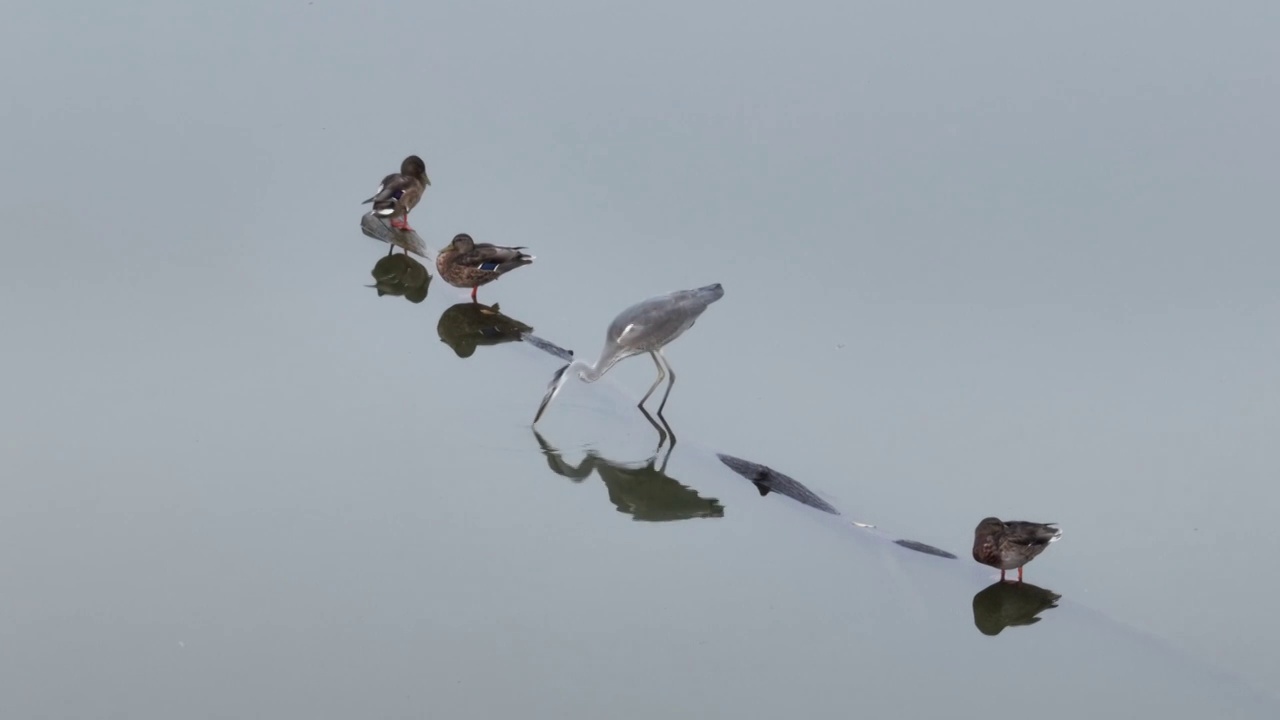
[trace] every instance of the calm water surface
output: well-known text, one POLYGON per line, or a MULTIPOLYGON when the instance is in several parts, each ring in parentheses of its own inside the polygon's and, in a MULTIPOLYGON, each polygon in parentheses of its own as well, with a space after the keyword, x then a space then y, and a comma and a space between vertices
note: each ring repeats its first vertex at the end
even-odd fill
POLYGON ((1275 717, 1280 630, 1274 618, 1280 419, 1274 189, 1278 9, 1264 2, 1195 10, 1158 3, 992 11, 802 4, 656 3, 608 10, 590 3, 384 3, 375 8, 321 1, 280 4, 19 3, 0 28, 0 71, 13 99, 0 109, 4 262, 0 264, 0 408, 0 704, 7 717, 606 717, 975 716, 998 705, 1035 708, 1038 716, 1275 717), (465 291, 432 279, 425 298, 377 294, 372 271, 387 249, 359 232, 360 202, 409 151, 425 157, 433 184, 411 221, 433 251, 461 231, 483 241, 530 246, 538 261, 479 291, 512 322, 496 332, 471 314, 465 291), (653 379, 649 360, 624 361, 595 386, 571 382, 534 432, 528 423, 560 358, 501 334, 519 327, 593 360, 614 313, 646 296, 718 282, 727 292, 667 354, 679 377, 665 415, 680 438, 670 456, 633 404, 653 379), (967 555, 975 523, 989 515, 1061 523, 1066 537, 1028 567, 1025 588, 1003 588, 967 555), (716 458, 717 451, 767 465, 802 482, 841 517, 759 490, 716 458), (930 557, 889 542, 906 537, 960 557, 930 557))

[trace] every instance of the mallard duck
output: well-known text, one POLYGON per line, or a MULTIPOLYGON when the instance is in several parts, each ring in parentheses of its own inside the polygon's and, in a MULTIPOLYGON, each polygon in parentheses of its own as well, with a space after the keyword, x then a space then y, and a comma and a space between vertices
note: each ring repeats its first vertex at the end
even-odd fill
POLYGON ((506 273, 533 262, 535 257, 521 252, 525 247, 506 247, 483 243, 475 243, 470 235, 462 233, 455 236, 450 244, 439 252, 436 262, 438 273, 447 282, 456 287, 472 289, 471 300, 475 300, 478 287, 494 281, 506 273))
POLYGON ((1022 582, 1023 566, 1044 551, 1049 544, 1061 538, 1063 532, 1055 527, 1056 523, 1038 523, 1022 521, 1004 522, 992 516, 982 520, 975 529, 973 556, 977 562, 1000 569, 1003 582, 1006 570, 1018 568, 1018 581, 1022 582))
POLYGON ((412 231, 407 222, 407 215, 420 201, 427 186, 431 184, 426 172, 425 164, 421 158, 415 155, 410 155, 403 160, 400 171, 384 177, 380 186, 372 197, 362 202, 362 204, 374 203, 372 213, 376 216, 390 220, 390 224, 397 229, 412 231))

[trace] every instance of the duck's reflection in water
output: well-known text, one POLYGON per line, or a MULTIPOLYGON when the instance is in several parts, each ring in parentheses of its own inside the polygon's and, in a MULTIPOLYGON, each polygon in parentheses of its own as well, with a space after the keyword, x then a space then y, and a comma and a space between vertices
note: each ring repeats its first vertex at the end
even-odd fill
POLYGON ((448 344, 461 359, 472 356, 479 345, 488 346, 523 340, 534 328, 502 314, 497 303, 490 306, 474 302, 462 302, 451 306, 442 313, 437 324, 437 332, 442 342, 448 344))
POLYGON ((371 271, 376 284, 369 286, 376 289, 379 297, 386 295, 401 296, 413 303, 420 303, 427 297, 429 284, 432 277, 424 265, 406 254, 390 254, 379 259, 371 271))
POLYGON ((978 630, 987 636, 995 636, 1007 627, 1030 625, 1040 621, 1039 613, 1054 608, 1061 595, 1028 583, 1014 583, 998 581, 974 595, 972 603, 974 623, 978 630))
POLYGON ((724 516, 724 508, 716 498, 703 498, 695 491, 667 475, 665 470, 672 446, 662 453, 662 447, 642 466, 616 462, 603 457, 594 450, 588 450, 584 459, 575 465, 570 463, 534 428, 533 433, 543 452, 550 469, 558 475, 579 483, 596 473, 605 484, 609 498, 619 512, 630 514, 635 521, 661 522, 702 518, 718 518, 724 516))

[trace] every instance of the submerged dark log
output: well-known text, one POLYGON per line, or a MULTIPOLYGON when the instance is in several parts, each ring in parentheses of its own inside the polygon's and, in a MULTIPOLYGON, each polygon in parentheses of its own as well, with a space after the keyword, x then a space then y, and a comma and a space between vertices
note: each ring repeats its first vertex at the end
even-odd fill
POLYGON ((574 357, 573 351, 565 349, 551 342, 536 336, 531 333, 526 333, 522 339, 526 342, 567 362, 571 362, 574 357))
POLYGON ((726 465, 755 485, 762 496, 775 492, 814 508, 835 515, 840 514, 836 509, 799 482, 766 466, 725 454, 717 453, 717 457, 726 465))
MULTIPOLYGON (((755 485, 761 496, 767 496, 771 491, 786 496, 813 508, 835 515, 843 515, 838 510, 815 494, 797 480, 766 466, 722 453, 717 453, 717 457, 726 465, 755 485)), ((913 540, 899 539, 892 541, 897 545, 917 552, 948 559, 956 559, 957 556, 944 550, 913 540)), ((871 527, 860 523, 855 524, 861 527, 871 527)))
POLYGON ((916 541, 903 539, 893 541, 898 545, 922 553, 950 559, 957 559, 956 555, 927 544, 916 541))

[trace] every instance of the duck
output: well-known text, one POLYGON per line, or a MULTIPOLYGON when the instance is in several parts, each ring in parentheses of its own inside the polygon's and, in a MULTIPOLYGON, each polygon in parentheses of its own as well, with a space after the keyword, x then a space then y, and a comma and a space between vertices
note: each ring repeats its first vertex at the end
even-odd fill
POLYGON ((423 160, 418 155, 410 155, 402 161, 400 172, 385 176, 374 195, 360 204, 373 203, 372 215, 390 220, 391 227, 410 232, 414 231, 408 224, 407 215, 420 201, 427 186, 431 185, 423 160))
POLYGON ((507 247, 475 242, 469 234, 461 233, 455 236, 450 244, 441 249, 437 255, 436 264, 439 275, 453 287, 471 288, 471 300, 476 301, 478 287, 494 281, 508 272, 532 263, 536 257, 522 252, 526 246, 507 247))
POLYGON ((972 555, 977 562, 1001 569, 1001 581, 1005 580, 1005 571, 1017 568, 1019 584, 1023 578, 1023 566, 1040 554, 1051 544, 1062 537, 1062 531, 1052 523, 1039 523, 1023 521, 1002 521, 995 517, 987 517, 976 526, 972 555))

